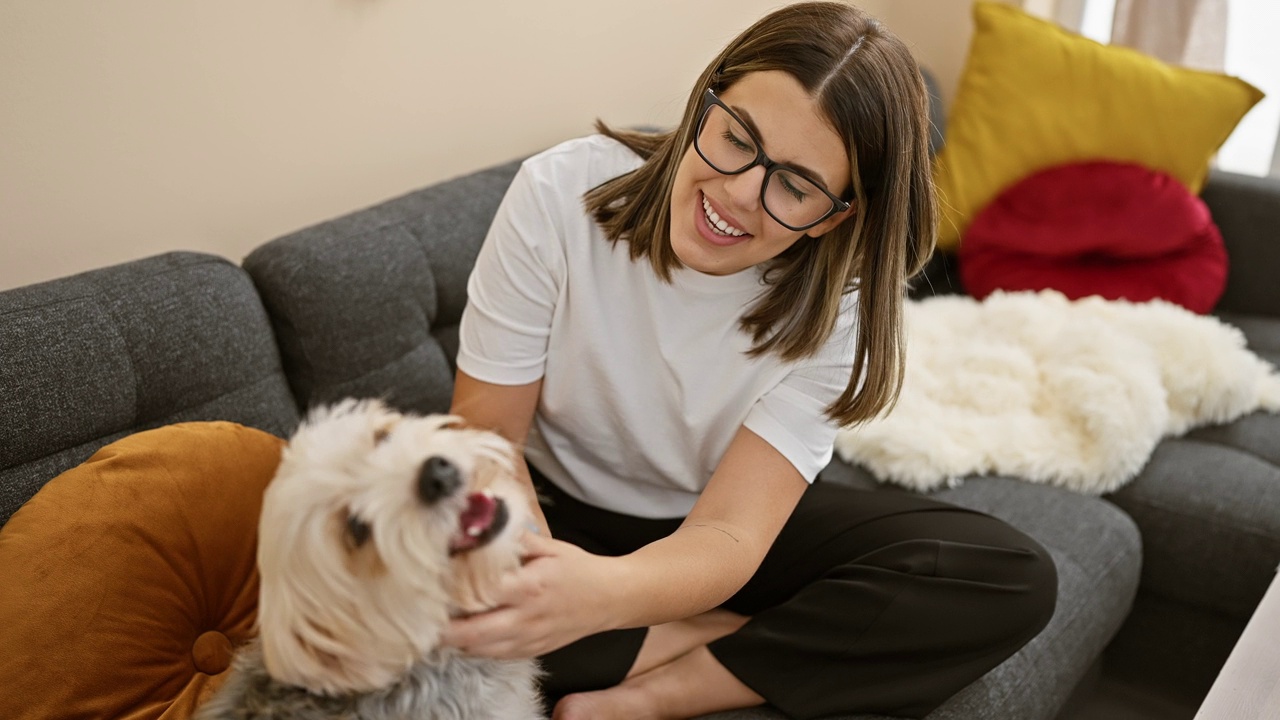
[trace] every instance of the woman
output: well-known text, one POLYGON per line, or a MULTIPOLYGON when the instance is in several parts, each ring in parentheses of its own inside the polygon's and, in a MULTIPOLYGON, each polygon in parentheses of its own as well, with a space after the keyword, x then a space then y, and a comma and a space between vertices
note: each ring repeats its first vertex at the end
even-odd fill
POLYGON ((507 582, 502 608, 453 623, 446 641, 469 652, 499 657, 542 656, 555 719, 680 718, 768 702, 796 719, 863 710, 919 717, 1011 654, 1039 631, 1052 613, 1057 582, 1051 559, 1035 542, 993 518, 902 492, 862 492, 812 480, 829 460, 837 427, 869 419, 891 406, 900 388, 904 353, 901 328, 905 282, 932 252, 935 206, 929 172, 926 93, 916 64, 901 42, 876 21, 843 3, 801 3, 767 15, 729 44, 698 79, 678 130, 657 135, 612 131, 562 144, 525 162, 498 211, 468 286, 453 411, 526 447, 531 497, 542 533, 527 536, 528 562, 507 582))

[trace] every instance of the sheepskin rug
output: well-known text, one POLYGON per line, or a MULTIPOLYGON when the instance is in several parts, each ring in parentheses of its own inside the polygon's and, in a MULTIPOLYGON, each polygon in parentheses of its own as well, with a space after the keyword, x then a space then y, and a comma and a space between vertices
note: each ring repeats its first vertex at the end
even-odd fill
POLYGON ((863 465, 881 480, 924 491, 956 483, 969 474, 1001 474, 1093 494, 1109 493, 1137 475, 1162 437, 1179 435, 1196 426, 1230 421, 1254 410, 1280 411, 1280 375, 1274 367, 1248 350, 1242 333, 1234 327, 1165 302, 1132 303, 1091 298, 1073 301, 1054 291, 996 293, 981 302, 965 297, 938 297, 907 304, 907 361, 901 398, 889 415, 839 431, 835 450, 847 461, 863 465))

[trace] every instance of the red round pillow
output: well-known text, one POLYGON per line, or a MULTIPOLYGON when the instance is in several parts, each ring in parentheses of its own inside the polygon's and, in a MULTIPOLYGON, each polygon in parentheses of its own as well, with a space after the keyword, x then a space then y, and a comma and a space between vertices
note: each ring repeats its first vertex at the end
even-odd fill
POLYGON ((1063 165, 1037 172, 1005 190, 976 216, 957 251, 961 279, 967 292, 980 300, 995 290, 1016 291, 1054 289, 1073 299, 1092 295, 1138 302, 1161 298, 1199 313, 1209 313, 1224 291, 1229 263, 1223 241, 1206 205, 1170 175, 1133 164, 1098 161, 1063 165))

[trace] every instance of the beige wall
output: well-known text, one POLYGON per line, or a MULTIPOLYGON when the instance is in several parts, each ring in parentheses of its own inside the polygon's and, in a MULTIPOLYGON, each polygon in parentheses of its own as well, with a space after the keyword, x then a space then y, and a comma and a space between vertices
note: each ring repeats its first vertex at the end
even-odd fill
MULTIPOLYGON (((492 0, 453 4, 428 0, 230 0, 194 3, 165 0, 4 0, 0 10, 0 289, 174 249, 198 249, 236 259, 272 237, 424 185, 535 151, 565 138, 588 133, 595 116, 617 124, 673 123, 693 79, 717 50, 738 31, 781 2, 777 0, 492 0)), ((860 4, 883 19, 911 44, 922 61, 938 70, 949 99, 969 39, 969 0, 869 0, 860 4)))

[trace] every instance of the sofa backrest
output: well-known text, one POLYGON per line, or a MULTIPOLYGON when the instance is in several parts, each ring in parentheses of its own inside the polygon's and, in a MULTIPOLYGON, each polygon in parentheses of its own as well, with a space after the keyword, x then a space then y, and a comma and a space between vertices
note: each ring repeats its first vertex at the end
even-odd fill
POLYGON ((496 209, 520 164, 516 161, 441 183, 276 239, 254 250, 242 264, 256 285, 273 326, 287 377, 302 410, 349 397, 379 397, 400 410, 425 413, 446 411, 450 405, 460 317, 466 302, 466 282, 496 209))
POLYGON ((0 293, 0 526, 51 478, 83 461, 104 445, 136 431, 189 420, 230 420, 285 436, 298 421, 266 315, 247 275, 237 266, 214 255, 174 252, 0 293))

